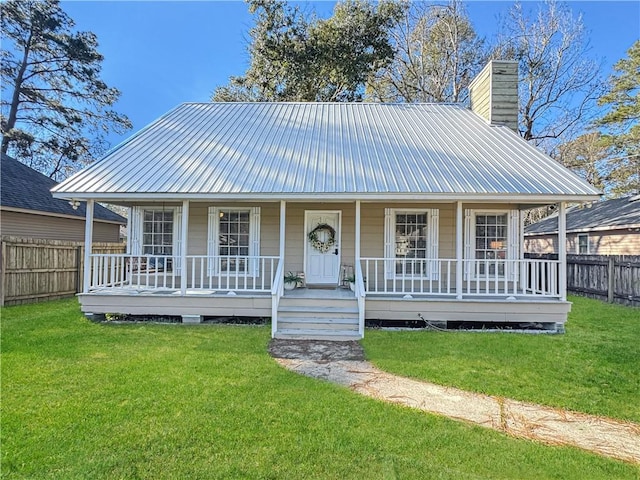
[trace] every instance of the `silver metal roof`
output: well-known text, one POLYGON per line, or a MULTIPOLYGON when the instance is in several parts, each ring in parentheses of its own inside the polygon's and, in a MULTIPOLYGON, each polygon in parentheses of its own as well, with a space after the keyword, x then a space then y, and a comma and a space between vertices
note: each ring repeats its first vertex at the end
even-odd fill
POLYGON ((489 125, 481 118, 461 105, 447 104, 306 103, 186 103, 175 108, 109 152, 103 159, 66 180, 54 189, 56 196, 87 198, 159 197, 210 198, 217 196, 257 198, 275 195, 280 198, 324 196, 337 199, 361 197, 392 198, 418 196, 484 198, 517 194, 530 196, 589 197, 599 195, 596 189, 526 142, 506 127, 489 125))

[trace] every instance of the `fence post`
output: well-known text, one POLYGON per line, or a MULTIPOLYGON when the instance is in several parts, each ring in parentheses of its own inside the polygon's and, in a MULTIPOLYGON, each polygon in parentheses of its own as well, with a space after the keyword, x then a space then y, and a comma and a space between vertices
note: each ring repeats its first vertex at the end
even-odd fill
POLYGON ((6 242, 2 240, 1 244, 0 259, 0 306, 4 306, 5 294, 5 289, 6 285, 5 281, 6 259, 6 242))
POLYGON ((608 259, 608 303, 614 303, 615 276, 615 259, 612 255, 608 259))
POLYGON ((76 248, 76 269, 77 267, 75 282, 75 293, 79 293, 81 291, 83 275, 82 263, 83 257, 83 247, 79 245, 76 248))

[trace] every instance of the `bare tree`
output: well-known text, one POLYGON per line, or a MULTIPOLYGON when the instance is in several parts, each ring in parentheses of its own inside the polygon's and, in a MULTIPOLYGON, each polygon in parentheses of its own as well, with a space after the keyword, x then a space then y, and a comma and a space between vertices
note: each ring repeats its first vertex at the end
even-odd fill
POLYGON ((391 35, 395 53, 393 62, 388 66, 380 70, 370 82, 368 88, 368 96, 376 101, 395 102, 459 102, 467 99, 466 87, 485 62, 483 42, 476 34, 461 1, 453 0, 445 5, 430 5, 417 2, 405 5, 403 18, 391 35))
POLYGON ((575 17, 569 8, 552 0, 547 0, 533 13, 527 13, 519 2, 512 7, 502 29, 499 45, 493 53, 493 57, 512 58, 519 61, 520 133, 524 139, 532 142, 550 152, 563 139, 575 137, 576 132, 582 131, 591 119, 595 104, 602 91, 600 73, 600 63, 589 57, 590 48, 581 16, 575 17))

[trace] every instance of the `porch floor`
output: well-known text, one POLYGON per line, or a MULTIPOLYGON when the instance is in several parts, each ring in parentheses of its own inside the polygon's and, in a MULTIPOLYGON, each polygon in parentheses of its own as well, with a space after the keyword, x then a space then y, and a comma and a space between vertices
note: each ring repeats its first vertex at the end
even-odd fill
MULTIPOLYGON (((368 292, 365 298, 379 300, 386 299, 393 301, 452 301, 463 302, 467 301, 474 302, 510 302, 561 303, 565 303, 556 297, 551 297, 532 295, 514 295, 507 293, 492 295, 481 295, 465 294, 462 299, 457 299, 455 295, 420 293, 402 293, 384 294, 372 292, 368 292)), ((294 299, 355 299, 355 294, 350 289, 341 287, 329 288, 319 288, 299 287, 293 290, 284 290, 284 297, 294 299)), ((181 296, 181 290, 168 288, 105 287, 92 289, 88 295, 128 296, 157 296, 161 295, 176 296, 181 296)), ((194 289, 188 288, 185 296, 202 297, 270 297, 272 293, 263 291, 232 291, 208 289, 194 289)))
MULTIPOLYGON (((122 288, 114 287, 107 287, 92 289, 88 295, 131 296, 158 296, 162 295, 173 296, 181 296, 181 290, 168 288, 146 288, 126 287, 122 288)), ((194 289, 188 288, 186 291, 186 296, 199 297, 232 297, 236 296, 243 297, 271 297, 270 292, 252 291, 242 291, 240 290, 232 292, 226 291, 219 291, 211 289, 194 289)))

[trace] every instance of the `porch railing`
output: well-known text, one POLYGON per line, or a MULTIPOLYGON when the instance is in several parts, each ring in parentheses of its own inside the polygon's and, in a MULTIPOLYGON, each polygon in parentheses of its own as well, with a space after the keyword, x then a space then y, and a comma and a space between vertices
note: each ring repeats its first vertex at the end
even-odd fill
POLYGON ((187 265, 190 281, 188 287, 213 290, 237 291, 270 292, 272 287, 275 273, 278 266, 279 257, 275 256, 187 256, 187 265))
MULTIPOLYGON (((206 256, 187 256, 185 276, 187 288, 200 290, 270 292, 273 285, 275 272, 278 267, 279 257, 271 256, 244 256, 226 257, 206 256)), ((90 290, 102 288, 171 289, 181 289, 182 271, 181 258, 176 256, 112 254, 91 254, 90 290)))
POLYGON ((275 275, 271 292, 272 300, 272 316, 271 320, 272 336, 274 338, 278 328, 278 309, 280 300, 284 293, 284 262, 279 262, 275 275))
POLYGON ((457 292, 456 287, 457 259, 389 258, 361 258, 366 294, 399 295, 465 296, 515 296, 560 297, 559 286, 559 261, 526 259, 518 260, 462 260, 462 271, 463 279, 461 292, 457 292))

